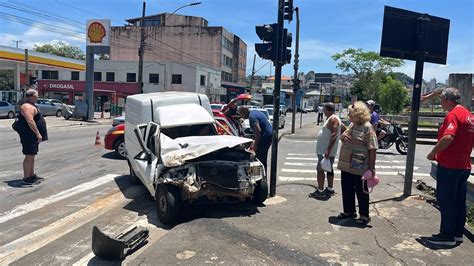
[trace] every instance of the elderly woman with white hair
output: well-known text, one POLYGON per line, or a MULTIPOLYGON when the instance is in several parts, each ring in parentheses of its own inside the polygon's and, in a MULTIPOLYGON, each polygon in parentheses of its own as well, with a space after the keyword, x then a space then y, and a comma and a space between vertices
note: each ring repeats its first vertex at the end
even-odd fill
POLYGON ((341 136, 342 143, 339 160, 337 168, 341 170, 341 185, 343 204, 343 212, 338 215, 339 219, 356 218, 355 196, 357 196, 359 207, 359 218, 355 221, 359 224, 365 225, 370 222, 369 209, 369 195, 363 191, 367 191, 367 183, 361 180, 363 174, 367 171, 371 171, 372 177, 375 176, 375 166, 377 143, 376 135, 370 122, 371 117, 370 111, 365 103, 359 101, 349 107, 349 118, 351 123, 341 136))

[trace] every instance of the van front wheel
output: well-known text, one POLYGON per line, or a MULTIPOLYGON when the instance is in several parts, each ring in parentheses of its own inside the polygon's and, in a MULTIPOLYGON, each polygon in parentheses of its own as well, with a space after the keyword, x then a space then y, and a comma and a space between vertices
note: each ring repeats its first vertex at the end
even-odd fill
POLYGON ((168 225, 172 225, 176 223, 182 208, 182 203, 179 188, 169 185, 160 185, 157 190, 155 198, 156 200, 156 206, 158 217, 162 223, 168 225))

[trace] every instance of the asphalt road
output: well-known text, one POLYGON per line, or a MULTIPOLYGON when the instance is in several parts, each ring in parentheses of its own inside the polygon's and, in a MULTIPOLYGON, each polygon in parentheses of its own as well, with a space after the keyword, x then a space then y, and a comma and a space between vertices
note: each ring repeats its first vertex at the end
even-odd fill
MULTIPOLYGON (((126 161, 115 159, 112 152, 94 145, 95 135, 98 130, 102 138, 110 126, 106 125, 56 127, 49 130, 49 140, 40 145, 40 152, 37 158, 37 174, 45 178, 41 184, 29 186, 21 185, 22 172, 21 163, 23 158, 18 137, 10 128, 0 128, 0 233, 0 264, 27 265, 37 264, 52 265, 67 264, 86 265, 105 264, 103 260, 95 258, 91 250, 91 232, 94 225, 113 236, 139 224, 151 230, 147 245, 126 258, 125 264, 166 264, 181 262, 195 264, 231 262, 229 263, 256 264, 291 263, 295 264, 322 263, 326 261, 321 257, 310 255, 306 249, 299 250, 279 237, 269 242, 275 232, 264 227, 252 227, 259 218, 259 226, 277 222, 278 210, 247 205, 219 205, 191 210, 182 223, 174 228, 165 227, 157 219, 153 200, 141 185, 130 185, 126 161)), ((282 139, 279 152, 279 178, 288 178, 278 182, 289 182, 314 179, 312 162, 315 139, 310 136, 290 142, 282 139), (308 160, 289 159, 292 157, 304 157, 308 160)), ((424 157, 430 147, 417 146, 417 165, 419 173, 430 173, 424 157)), ((405 160, 394 150, 379 151, 379 160, 405 160)), ((303 115, 303 125, 314 123, 317 115, 311 113, 303 115)), ((291 129, 291 115, 287 114, 286 125, 281 134, 289 133, 291 129)), ((312 190, 312 186, 304 186, 302 194, 312 190)), ((295 209, 288 205, 286 211, 295 209)), ((294 227, 291 231, 295 233, 299 230, 294 227)), ((296 128, 299 129, 299 114, 296 128)))

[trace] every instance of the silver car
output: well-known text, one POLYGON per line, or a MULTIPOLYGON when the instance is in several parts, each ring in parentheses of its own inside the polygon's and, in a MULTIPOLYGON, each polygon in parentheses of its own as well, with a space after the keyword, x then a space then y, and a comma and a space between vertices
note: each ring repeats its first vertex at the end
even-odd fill
POLYGON ((15 117, 15 106, 12 104, 8 102, 4 101, 0 101, 0 117, 5 117, 10 118, 10 119, 15 117))
POLYGON ((36 105, 40 111, 43 116, 54 116, 61 117, 62 115, 62 104, 52 101, 54 100, 46 99, 38 99, 36 105))

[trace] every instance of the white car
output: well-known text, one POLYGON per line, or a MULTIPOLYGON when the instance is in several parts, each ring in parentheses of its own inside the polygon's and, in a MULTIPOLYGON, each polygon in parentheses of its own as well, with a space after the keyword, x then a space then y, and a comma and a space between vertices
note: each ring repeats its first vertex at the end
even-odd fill
POLYGON ((187 92, 170 92, 152 93, 132 95, 127 97, 125 120, 125 139, 127 154, 127 161, 129 165, 132 182, 141 182, 155 199, 158 217, 163 224, 172 224, 176 223, 183 208, 183 203, 193 204, 197 202, 216 201, 232 198, 244 201, 250 198, 255 204, 260 204, 267 198, 268 188, 265 171, 262 163, 246 150, 250 146, 252 141, 246 138, 227 135, 217 135, 216 128, 216 122, 213 117, 209 100, 206 95, 187 92))
MULTIPOLYGON (((284 111, 280 110, 279 123, 279 128, 284 128, 285 124, 285 116, 284 111)), ((273 119, 274 109, 272 108, 266 108, 266 109, 268 112, 269 116, 269 120, 272 125, 273 125, 273 119)))
POLYGON ((0 117, 6 117, 11 119, 15 117, 15 105, 12 104, 6 101, 0 101, 0 117))

